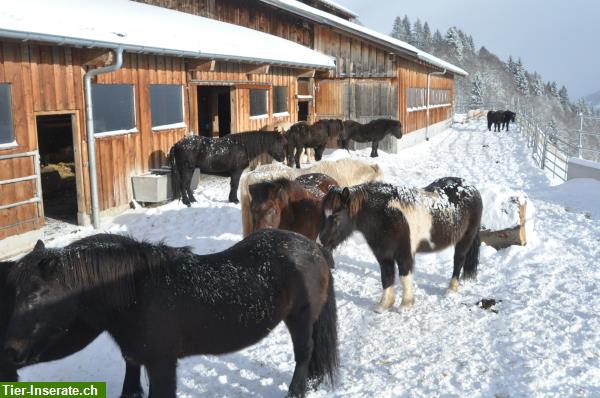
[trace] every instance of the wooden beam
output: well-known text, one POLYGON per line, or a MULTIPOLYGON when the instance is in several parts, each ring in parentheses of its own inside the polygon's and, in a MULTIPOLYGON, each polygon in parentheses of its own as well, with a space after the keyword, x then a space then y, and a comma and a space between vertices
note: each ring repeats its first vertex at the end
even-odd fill
POLYGON ((319 78, 331 78, 335 77, 335 70, 331 69, 331 70, 320 71, 316 71, 316 77, 319 78))
POLYGON ((316 70, 312 69, 307 69, 309 70, 299 70, 296 75, 297 78, 314 78, 316 73, 316 70))
POLYGON ((82 56, 82 62, 84 66, 90 66, 96 68, 105 66, 109 65, 113 63, 114 54, 112 51, 104 49, 94 49, 85 52, 82 56))
POLYGON ((268 74, 270 69, 270 65, 266 64, 268 65, 262 65, 252 66, 248 69, 246 73, 249 75, 258 74, 268 74))
POLYGON ((216 67, 216 60, 196 59, 186 61, 186 67, 188 71, 209 72, 214 72, 216 67))

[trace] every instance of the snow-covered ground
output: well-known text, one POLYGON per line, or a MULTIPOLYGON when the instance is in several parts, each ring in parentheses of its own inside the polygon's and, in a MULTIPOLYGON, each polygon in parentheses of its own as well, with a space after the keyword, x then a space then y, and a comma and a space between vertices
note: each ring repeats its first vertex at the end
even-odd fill
MULTIPOLYGON (((424 143, 393 156, 382 152, 376 161, 384 168, 386 182, 423 186, 442 176, 461 176, 477 186, 523 191, 535 206, 535 237, 524 247, 512 247, 498 251, 482 245, 479 280, 464 284, 458 293, 445 293, 452 270, 452 248, 436 254, 417 255, 415 279, 416 304, 411 311, 395 310, 379 315, 372 311, 381 293, 379 268, 363 238, 356 234, 336 252, 335 284, 338 302, 341 368, 336 389, 324 384, 312 397, 530 397, 600 397, 600 181, 576 180, 552 187, 549 178, 534 165, 518 132, 489 133, 480 122, 466 122, 424 143), (476 303, 483 298, 497 299, 497 313, 477 307, 476 303)), ((199 356, 181 359, 178 370, 178 394, 182 397, 280 397, 285 394, 294 366, 291 340, 283 324, 260 343, 237 353, 221 356, 199 356)), ((212 178, 203 181, 196 195, 199 202, 189 209, 175 201, 159 208, 131 210, 104 224, 107 230, 152 240, 163 240, 172 245, 190 245, 198 254, 219 251, 241 239, 240 206, 227 203, 228 180, 212 178)), ((21 371, 22 380, 106 380, 110 397, 117 397, 125 369, 117 347, 105 334, 80 353, 60 361, 34 366, 21 371)), ((87 229, 55 238, 49 245, 61 246, 91 231, 87 229)), ((369 149, 351 154, 367 160, 369 149)), ((345 151, 336 151, 328 157, 347 156, 345 151)))

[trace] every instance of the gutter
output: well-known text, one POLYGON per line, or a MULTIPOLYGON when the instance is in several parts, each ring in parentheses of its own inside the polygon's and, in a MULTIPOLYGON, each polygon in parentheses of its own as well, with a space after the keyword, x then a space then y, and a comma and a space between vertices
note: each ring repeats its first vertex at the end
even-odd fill
POLYGON ((446 74, 447 70, 448 69, 445 69, 442 71, 429 72, 427 75, 427 104, 426 117, 426 121, 425 140, 428 141, 429 139, 428 133, 430 122, 430 88, 431 76, 433 75, 437 75, 442 76, 446 74))
POLYGON ((92 223, 95 229, 99 229, 99 208, 98 191, 96 161, 95 146, 94 124, 93 113, 92 90, 91 82, 94 77, 99 75, 116 71, 122 68, 123 62, 123 54, 124 50, 121 46, 113 50, 115 54, 115 62, 108 66, 90 70, 84 75, 84 85, 86 108, 85 107, 86 117, 86 123, 88 151, 88 162, 90 183, 92 223))

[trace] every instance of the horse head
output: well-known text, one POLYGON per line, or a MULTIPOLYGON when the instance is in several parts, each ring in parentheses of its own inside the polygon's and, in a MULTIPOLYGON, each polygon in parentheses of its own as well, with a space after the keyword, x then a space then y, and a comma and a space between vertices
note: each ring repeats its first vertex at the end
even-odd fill
POLYGON ((333 249, 343 242, 347 238, 350 236, 354 229, 354 219, 353 221, 354 212, 353 199, 349 189, 346 187, 342 189, 338 187, 332 187, 323 200, 322 205, 322 211, 323 225, 319 234, 319 239, 323 246, 328 249, 333 249))
POLYGON ((14 306, 7 330, 3 351, 16 365, 21 366, 38 362, 40 356, 59 338, 65 335, 68 330, 65 326, 71 324, 75 316, 76 304, 73 298, 73 292, 61 283, 61 278, 57 276, 61 262, 61 254, 56 250, 46 249, 40 240, 33 251, 25 256, 17 262, 9 273, 6 284, 6 288, 13 300, 14 306))
POLYGON ((286 190, 283 185, 272 182, 264 182, 251 185, 249 189, 251 197, 251 202, 250 207, 253 220, 253 232, 262 229, 278 228, 281 222, 281 217, 282 209, 288 206, 289 198, 286 190))
POLYGON ((390 120, 390 126, 388 130, 388 134, 392 134, 395 137, 399 139, 402 137, 402 126, 400 121, 392 120, 390 120))
POLYGON ((506 120, 507 120, 514 123, 516 118, 516 113, 511 111, 506 111, 505 114, 506 120))
POLYGON ((287 151, 287 140, 285 135, 277 132, 274 132, 275 137, 271 146, 268 150, 269 155, 271 155, 275 160, 282 163, 285 159, 287 151))

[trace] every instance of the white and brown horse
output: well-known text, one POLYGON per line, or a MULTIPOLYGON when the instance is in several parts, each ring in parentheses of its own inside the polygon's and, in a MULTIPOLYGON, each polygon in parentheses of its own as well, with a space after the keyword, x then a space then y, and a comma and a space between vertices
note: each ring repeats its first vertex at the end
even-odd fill
POLYGON ((380 266, 383 295, 374 311, 382 312, 391 307, 395 300, 395 278, 394 265, 397 265, 403 287, 402 306, 409 309, 415 302, 412 286, 412 273, 416 252, 434 252, 455 245, 454 268, 449 287, 451 291, 458 291, 460 272, 464 268, 463 279, 476 277, 479 258, 479 233, 483 206, 480 194, 474 186, 465 184, 461 178, 447 177, 436 180, 425 188, 399 187, 383 183, 369 183, 347 188, 332 188, 323 201, 322 209, 325 222, 319 236, 322 243, 326 248, 333 249, 343 242, 357 229, 363 234, 380 266))

